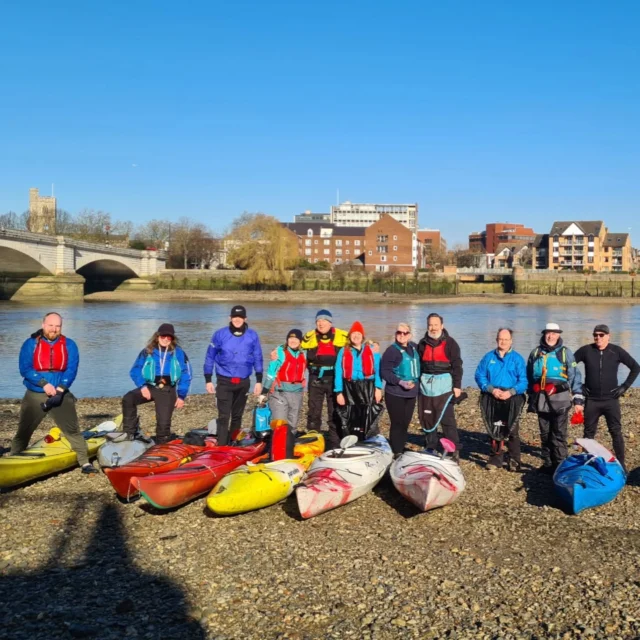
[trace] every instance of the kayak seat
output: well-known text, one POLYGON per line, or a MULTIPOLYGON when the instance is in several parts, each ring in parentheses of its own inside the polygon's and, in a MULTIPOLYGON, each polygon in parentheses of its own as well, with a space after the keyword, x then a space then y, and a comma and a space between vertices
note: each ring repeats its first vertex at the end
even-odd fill
POLYGON ((144 460, 165 462, 169 461, 169 457, 163 456, 157 455, 159 456, 146 456, 145 455, 144 460))

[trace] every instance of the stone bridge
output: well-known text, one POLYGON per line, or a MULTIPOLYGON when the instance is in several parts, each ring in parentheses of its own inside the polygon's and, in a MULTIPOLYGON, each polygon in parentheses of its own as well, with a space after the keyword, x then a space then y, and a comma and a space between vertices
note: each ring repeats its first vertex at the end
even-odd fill
POLYGON ((112 247, 107 244, 91 243, 64 237, 14 230, 0 229, 0 299, 80 298, 86 293, 105 290, 113 290, 121 286, 144 289, 152 288, 152 278, 165 268, 166 258, 163 252, 112 247))

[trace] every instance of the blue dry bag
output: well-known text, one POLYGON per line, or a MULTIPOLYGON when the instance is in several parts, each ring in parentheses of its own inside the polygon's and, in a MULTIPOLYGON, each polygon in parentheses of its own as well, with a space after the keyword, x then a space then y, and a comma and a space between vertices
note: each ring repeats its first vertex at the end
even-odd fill
POLYGON ((254 415, 254 431, 256 435, 266 435, 266 432, 270 431, 271 411, 268 404, 255 406, 254 415))

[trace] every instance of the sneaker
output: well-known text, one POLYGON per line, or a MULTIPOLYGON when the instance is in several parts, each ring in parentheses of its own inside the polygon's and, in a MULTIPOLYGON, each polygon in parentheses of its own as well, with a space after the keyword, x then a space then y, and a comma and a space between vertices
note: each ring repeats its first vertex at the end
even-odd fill
POLYGON ((83 474, 91 475, 92 474, 98 474, 98 470, 90 463, 87 463, 81 467, 81 470, 83 474))

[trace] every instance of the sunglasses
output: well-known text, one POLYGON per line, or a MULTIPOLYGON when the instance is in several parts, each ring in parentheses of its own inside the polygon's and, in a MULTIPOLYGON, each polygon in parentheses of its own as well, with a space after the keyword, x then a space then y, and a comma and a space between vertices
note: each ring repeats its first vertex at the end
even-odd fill
POLYGON ((401 335, 403 336, 410 335, 410 332, 408 331, 398 331, 400 330, 396 331, 396 335, 401 335))
POLYGON ((174 340, 173 339, 174 336, 166 334, 162 334, 164 335, 159 335, 159 338, 166 339, 174 340))
POLYGON ((594 333, 593 336, 595 338, 602 338, 607 334, 601 333, 594 333))

